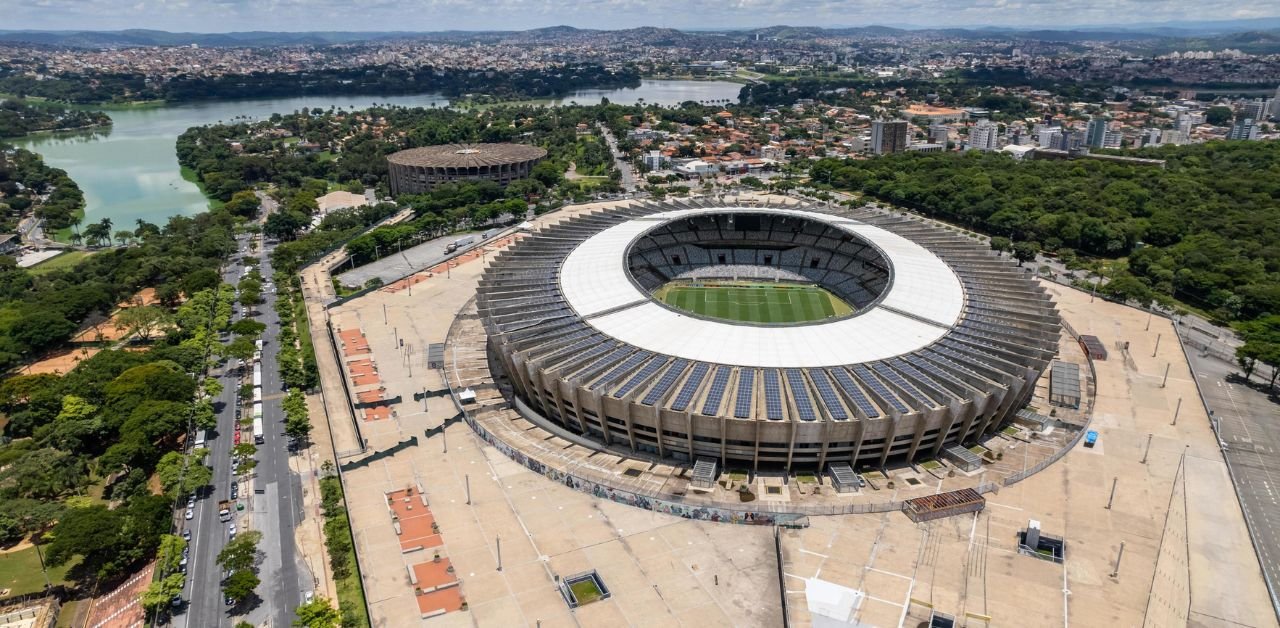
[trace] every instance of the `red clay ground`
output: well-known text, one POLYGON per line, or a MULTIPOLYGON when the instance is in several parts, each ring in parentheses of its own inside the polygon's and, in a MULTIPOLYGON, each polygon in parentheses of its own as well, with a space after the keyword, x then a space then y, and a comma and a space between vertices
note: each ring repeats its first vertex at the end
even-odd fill
POLYGON ((140 595, 150 584, 154 567, 153 562, 114 590, 107 594, 95 599, 85 626, 89 628, 130 628, 141 625, 145 618, 143 609, 140 603, 140 595))

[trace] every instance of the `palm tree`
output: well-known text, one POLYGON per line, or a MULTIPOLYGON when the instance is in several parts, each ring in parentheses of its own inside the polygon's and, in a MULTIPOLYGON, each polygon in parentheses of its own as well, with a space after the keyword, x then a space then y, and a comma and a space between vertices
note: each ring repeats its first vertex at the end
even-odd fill
POLYGON ((109 217, 105 217, 100 220, 98 224, 102 226, 104 233, 110 234, 113 226, 113 221, 109 217))
POLYGON ((70 225, 73 229, 72 239, 73 243, 81 241, 82 239, 80 235, 78 227, 82 223, 84 218, 82 214, 75 214, 70 219, 70 225))

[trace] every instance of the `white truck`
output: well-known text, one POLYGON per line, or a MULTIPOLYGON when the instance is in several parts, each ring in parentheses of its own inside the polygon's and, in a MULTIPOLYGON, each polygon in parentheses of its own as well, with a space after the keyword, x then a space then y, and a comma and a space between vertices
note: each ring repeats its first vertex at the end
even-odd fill
POLYGON ((458 239, 451 243, 446 248, 446 254, 452 253, 476 241, 476 237, 474 235, 458 239))

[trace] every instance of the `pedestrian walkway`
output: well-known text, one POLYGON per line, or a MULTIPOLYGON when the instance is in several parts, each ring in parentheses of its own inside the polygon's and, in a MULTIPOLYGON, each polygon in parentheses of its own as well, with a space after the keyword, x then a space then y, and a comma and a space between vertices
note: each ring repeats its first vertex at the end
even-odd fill
POLYGON ((151 583, 155 563, 153 562, 111 592, 95 599, 85 625, 89 628, 130 628, 143 625, 145 619, 144 610, 140 603, 141 595, 151 583))

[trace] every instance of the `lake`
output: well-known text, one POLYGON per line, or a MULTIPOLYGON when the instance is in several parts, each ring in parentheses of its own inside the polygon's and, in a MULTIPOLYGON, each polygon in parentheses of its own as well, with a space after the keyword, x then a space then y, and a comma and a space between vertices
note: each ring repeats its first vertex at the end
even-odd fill
MULTIPOLYGON (((37 135, 11 141, 15 144, 41 154, 48 164, 65 170, 84 192, 86 200, 85 225, 109 217, 117 229, 132 229, 137 218, 162 225, 170 215, 192 215, 205 210, 208 202, 195 185, 182 178, 175 151, 176 137, 189 128, 212 123, 263 119, 274 113, 288 114, 306 108, 367 108, 375 103, 425 107, 448 105, 448 98, 437 94, 404 96, 325 96, 223 101, 109 111, 114 123, 111 128, 95 131, 37 135)), ((644 80, 638 88, 580 90, 562 98, 544 101, 550 104, 597 104, 604 98, 619 104, 643 103, 669 105, 690 101, 736 101, 741 84, 721 81, 644 80)))

